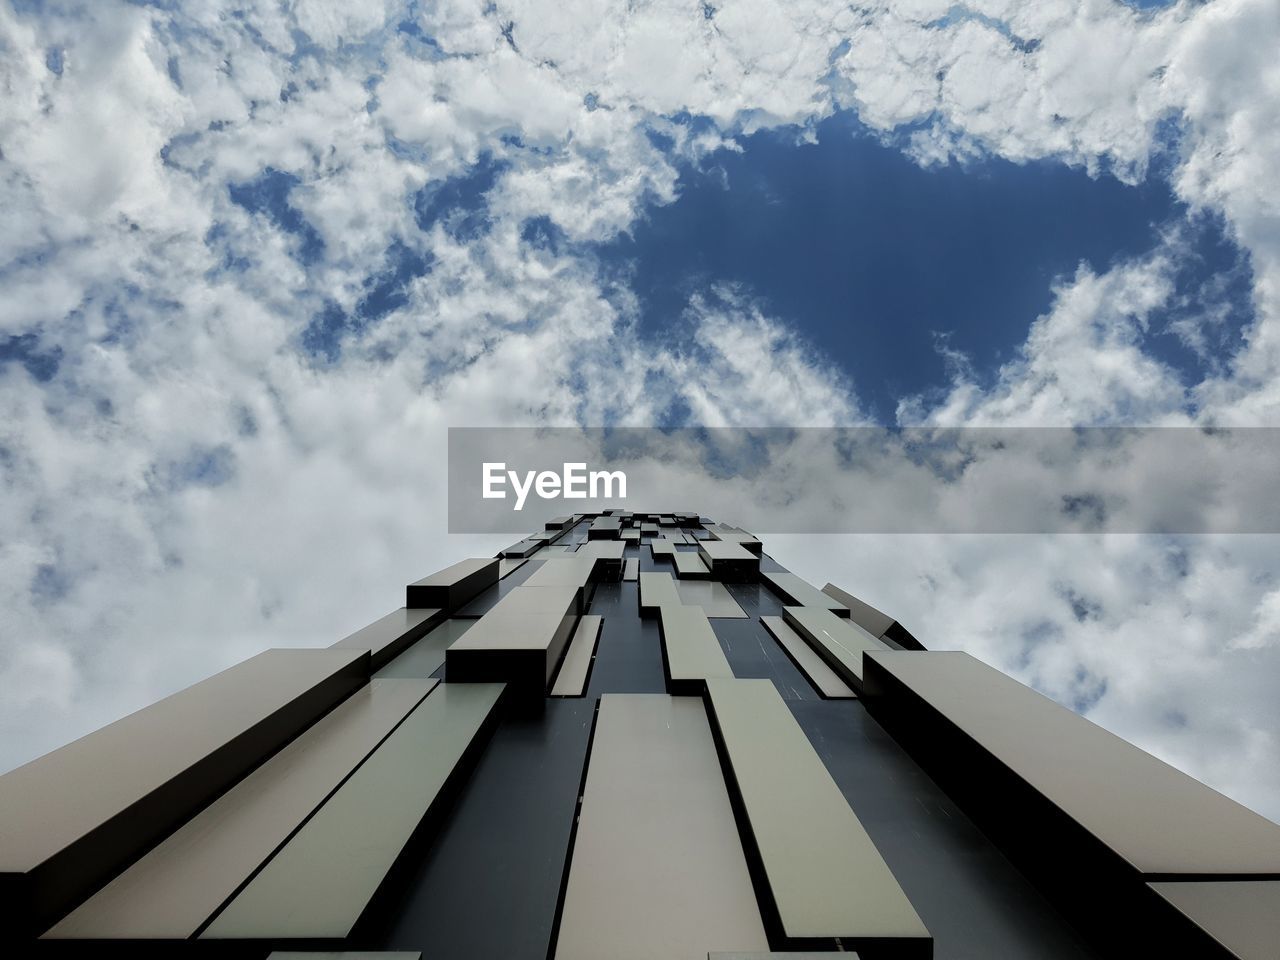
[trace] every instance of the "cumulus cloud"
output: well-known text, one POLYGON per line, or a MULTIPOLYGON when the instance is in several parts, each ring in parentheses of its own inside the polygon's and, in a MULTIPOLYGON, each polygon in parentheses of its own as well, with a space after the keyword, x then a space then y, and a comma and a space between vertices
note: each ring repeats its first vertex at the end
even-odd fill
MULTIPOLYGON (((273 2, 152 5, 120 2, 0 6, 0 286, 0 612, 0 765, 13 765, 266 646, 330 642, 397 604, 399 584, 468 553, 490 552, 501 543, 445 536, 441 450, 447 425, 653 423, 811 425, 865 422, 856 387, 745 288, 700 291, 664 340, 640 328, 634 294, 596 261, 592 245, 624 232, 652 206, 676 200, 679 170, 758 128, 812 125, 840 108, 923 164, 1003 158, 1066 163, 1132 182, 1165 175, 1191 210, 1220 217, 1250 257, 1254 319, 1244 342, 1198 383, 1187 383, 1145 348, 1142 327, 1175 297, 1182 247, 1173 233, 1143 258, 1057 278, 1052 309, 1033 319, 1019 355, 986 380, 957 362, 955 380, 898 408, 899 421, 924 424, 1271 423, 1277 403, 1280 243, 1276 175, 1280 167, 1280 13, 1269 0, 1223 0, 1142 13, 1117 2, 824 3, 553 3, 273 2)), ((776 553, 810 579, 832 579, 894 612, 933 646, 961 645, 1275 816, 1280 785, 1251 769, 1280 769, 1268 676, 1275 676, 1275 560, 1272 540, 826 538, 822 550, 777 544, 776 553)))

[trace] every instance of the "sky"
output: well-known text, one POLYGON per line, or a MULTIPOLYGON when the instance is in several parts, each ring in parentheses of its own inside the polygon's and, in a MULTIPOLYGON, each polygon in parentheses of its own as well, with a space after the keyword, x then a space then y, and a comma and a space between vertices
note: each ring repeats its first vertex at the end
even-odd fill
MULTIPOLYGON (((448 426, 909 426, 1280 426, 1280 7, 1270 0, 1122 4, 1118 0, 648 3, 274 0, 0 0, 0 769, 10 768, 267 647, 329 644, 399 604, 403 584, 464 556, 491 553, 510 539, 446 534, 444 449, 448 426)), ((1280 542, 1273 535, 912 535, 770 536, 767 549, 802 577, 836 583, 893 614, 933 649, 965 649, 1258 810, 1280 820, 1280 542)), ((678 505, 733 523, 732 503, 678 505)))

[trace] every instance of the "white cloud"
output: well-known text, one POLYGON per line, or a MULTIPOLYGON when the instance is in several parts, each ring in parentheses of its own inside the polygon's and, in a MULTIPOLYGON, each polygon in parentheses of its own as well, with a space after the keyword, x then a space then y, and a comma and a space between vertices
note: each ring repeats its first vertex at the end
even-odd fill
MULTIPOLYGON (((1174 188, 1189 205, 1219 214, 1252 258, 1256 320, 1242 353, 1200 384, 1187 384, 1144 350, 1143 323, 1170 298, 1178 238, 1135 260, 1059 279, 1054 303, 992 385, 968 375, 902 407, 901 418, 937 423, 1271 422, 1276 410, 1279 314, 1280 14, 1272 0, 1221 0, 1144 14, 1112 1, 863 3, 840 9, 814 2, 675 3, 445 2, 423 5, 408 33, 406 4, 237 3, 197 0, 173 12, 118 2, 75 3, 37 15, 0 7, 1 337, 24 335, 59 366, 46 383, 12 360, 0 371, 0 765, 12 765, 270 644, 327 643, 397 604, 400 584, 461 555, 499 546, 444 536, 439 447, 448 424, 651 422, 681 404, 703 424, 858 423, 864 418, 854 385, 742 290, 703 291, 669 341, 637 328, 634 296, 577 245, 625 232, 650 205, 674 200, 678 167, 762 126, 811 124, 841 106, 925 163, 986 156, 1064 162, 1135 181, 1169 148, 1174 188), (495 163, 486 224, 465 237, 414 222, 417 190, 468 174, 483 155, 495 163), (433 267, 404 281, 393 310, 365 327, 349 318, 398 243, 433 267), (233 204, 229 190, 270 168, 297 179, 284 203, 307 230, 233 204), (338 304, 336 363, 313 361, 301 339, 328 302, 338 304), (545 217, 561 234, 544 250, 519 240, 524 222, 545 217), (1174 148, 1159 139, 1166 119, 1183 127, 1174 148), (691 128, 670 118, 684 112, 708 120, 691 128), (307 264, 296 255, 305 243, 323 246, 307 264)), ((1231 540, 1004 538, 820 541, 830 549, 776 547, 804 576, 838 581, 896 614, 934 646, 963 645, 1069 703, 1105 691, 1089 715, 1269 813, 1280 813, 1274 701, 1275 547, 1271 538, 1231 540), (1064 592, 1096 601, 1101 613, 1078 618, 1064 592)))

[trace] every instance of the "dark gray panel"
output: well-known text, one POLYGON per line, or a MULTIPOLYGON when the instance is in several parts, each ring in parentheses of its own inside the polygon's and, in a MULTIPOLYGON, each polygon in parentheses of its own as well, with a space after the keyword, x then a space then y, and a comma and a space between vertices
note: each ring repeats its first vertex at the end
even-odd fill
POLYGON ((315 720, 367 681, 369 662, 367 650, 269 650, 0 777, 0 876, 10 925, 41 930, 315 720))
POLYGON ((544 712, 534 715, 508 712, 498 726, 435 840, 405 873, 399 897, 389 903, 381 924, 368 930, 367 943, 387 949, 423 949, 432 960, 547 960, 581 783, 595 704, 592 700, 547 700, 544 712))
POLYGON ((377 670, 444 619, 446 615, 444 610, 428 608, 400 608, 332 645, 343 649, 369 649, 371 656, 371 669, 377 670))
POLYGON ((648 695, 608 695, 601 697, 554 955, 557 960, 651 960, 655 958, 700 957, 716 949, 766 950, 768 945, 702 703, 698 699, 648 695))
POLYGON ((368 951, 327 951, 315 952, 273 951, 266 960, 421 960, 422 955, 420 951, 402 951, 390 952, 368 951))
POLYGON ((1013 865, 999 852, 925 772, 918 767, 867 712, 858 701, 788 700, 788 706, 934 938, 934 960, 1086 960, 1097 956, 1013 865))
POLYGON ((436 608, 452 612, 484 589, 497 583, 499 578, 499 560, 495 558, 473 558, 461 561, 409 585, 406 590, 406 606, 436 608))
POLYGON ((735 678, 770 679, 784 699, 818 699, 818 696, 792 661, 771 637, 758 620, 715 619, 710 622, 735 678))
POLYGON ((431 693, 208 926, 200 939, 336 939, 348 936, 468 751, 480 736, 503 688, 497 684, 442 684, 431 693))
POLYGON ((1187 919, 1196 928, 1180 943, 1181 955, 1201 957, 1219 956, 1248 960, 1276 960, 1280 955, 1280 881, 1182 882, 1154 882, 1149 886, 1157 896, 1187 919))
POLYGON ((588 696, 593 698, 607 692, 646 693, 666 692, 658 625, 655 619, 642 619, 637 615, 638 593, 636 583, 602 584, 598 587, 590 612, 602 615, 604 622, 589 682, 588 696))
POLYGON ((931 957, 932 950, 929 933, 863 827, 771 682, 763 680, 709 680, 707 684, 707 699, 724 753, 731 789, 736 794, 768 891, 769 912, 787 945, 848 944, 856 949, 873 948, 885 955, 931 957))
POLYGON ((185 824, 44 935, 49 939, 187 939, 195 933, 324 801, 434 687, 435 680, 374 680, 350 697, 185 824))

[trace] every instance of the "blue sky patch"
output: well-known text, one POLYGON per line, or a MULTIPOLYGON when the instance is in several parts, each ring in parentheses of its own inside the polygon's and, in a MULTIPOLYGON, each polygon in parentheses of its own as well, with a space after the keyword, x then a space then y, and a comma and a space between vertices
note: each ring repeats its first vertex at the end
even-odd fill
POLYGON ((300 181, 296 175, 267 167, 256 179, 228 186, 231 201, 251 213, 264 216, 282 230, 298 238, 298 260, 305 265, 315 263, 324 253, 324 241, 316 230, 290 202, 290 194, 300 181))
MULTIPOLYGON (((888 423, 899 398, 940 389, 948 382, 942 346, 967 354, 979 376, 989 377, 1016 354, 1033 320, 1051 307, 1054 280, 1072 276, 1082 261, 1100 273, 1120 259, 1142 255, 1157 245, 1161 228, 1187 215, 1164 181, 1153 178, 1135 187, 1048 161, 1020 165, 1000 160, 927 169, 858 130, 856 121, 842 114, 817 125, 817 143, 796 144, 795 131, 763 132, 742 139, 742 153, 723 150, 681 173, 678 201, 654 209, 625 236, 599 249, 606 270, 627 275, 642 304, 642 331, 664 339, 678 329, 690 295, 718 284, 735 284, 761 299, 766 310, 813 342, 852 377, 860 398, 888 423)), ((1196 254, 1180 278, 1188 313, 1207 292, 1229 304, 1207 341, 1214 350, 1232 349, 1251 314, 1247 300, 1250 278, 1240 253, 1213 218, 1199 218, 1188 231, 1196 254), (1230 283, 1211 283, 1226 272, 1236 276, 1230 283)), ((1209 363, 1169 330, 1172 314, 1152 326, 1153 352, 1191 378, 1209 363)))

